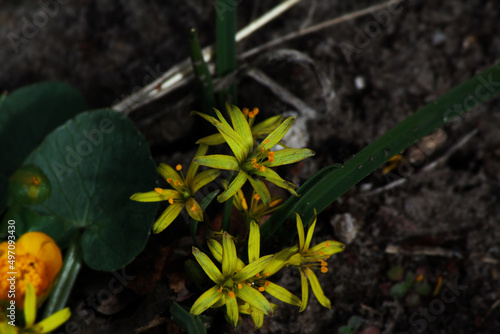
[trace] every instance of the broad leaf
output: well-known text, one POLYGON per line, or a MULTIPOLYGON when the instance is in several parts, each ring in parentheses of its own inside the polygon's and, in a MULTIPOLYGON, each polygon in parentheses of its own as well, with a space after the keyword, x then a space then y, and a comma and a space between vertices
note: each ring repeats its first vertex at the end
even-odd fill
MULTIPOLYGON (((139 203, 129 199, 133 193, 150 190, 155 186, 157 175, 155 166, 150 156, 148 145, 129 119, 111 110, 99 110, 84 113, 71 120, 48 135, 39 148, 30 155, 25 162, 38 165, 47 174, 52 186, 52 196, 46 201, 31 208, 40 214, 53 217, 58 221, 64 221, 64 233, 74 233, 75 228, 82 232, 81 245, 84 262, 93 269, 109 271, 126 266, 144 247, 151 229, 158 203, 139 203)), ((52 235, 58 236, 61 231, 53 231, 47 226, 46 231, 52 235)), ((60 229, 60 224, 56 224, 53 229, 60 229)))

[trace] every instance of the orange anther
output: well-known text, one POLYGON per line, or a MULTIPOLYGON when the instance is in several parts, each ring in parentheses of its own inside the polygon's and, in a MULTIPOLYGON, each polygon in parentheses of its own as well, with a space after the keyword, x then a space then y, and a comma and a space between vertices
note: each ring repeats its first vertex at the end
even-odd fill
POLYGON ((238 283, 238 289, 242 289, 243 285, 242 287, 242 284, 238 283))
POLYGON ((154 189, 156 193, 161 194, 162 194, 163 190, 162 188, 156 188, 154 189))
POLYGON ((174 202, 173 198, 169 198, 168 200, 169 204, 173 204, 174 202))
POLYGON ((229 291, 228 294, 230 298, 234 298, 235 296, 234 292, 233 291, 229 291))
POLYGON ((417 276, 415 280, 418 282, 422 281, 424 277, 423 275, 418 275, 420 276, 417 276))
POLYGON ((266 281, 265 284, 266 287, 270 285, 270 282, 268 281, 266 281))
POLYGON ((167 178, 167 182, 170 183, 172 183, 173 179, 172 181, 172 178, 167 178))
POLYGON ((32 179, 32 184, 36 185, 36 186, 40 185, 40 181, 38 177, 36 176, 35 175, 32 179))
POLYGON ((262 172, 265 172, 266 168, 263 164, 260 168, 261 173, 262 172))
POLYGON ((258 201, 262 198, 257 194, 254 194, 253 198, 257 201, 258 201))
POLYGON ((258 273, 254 276, 259 277, 260 277, 260 274, 258 273))
POLYGON ((260 287, 257 289, 261 292, 263 292, 265 290, 264 287, 260 287))
POLYGON ((176 166, 176 170, 178 171, 182 170, 182 166, 183 165, 179 164, 176 166))
POLYGON ((328 272, 328 268, 326 266, 322 266, 324 267, 321 267, 321 272, 324 273, 328 272))
POLYGON ((328 242, 325 242, 324 246, 327 247, 329 247, 330 246, 328 242))
POLYGON ((245 116, 248 116, 249 112, 249 109, 247 108, 243 108, 243 110, 242 111, 245 116))
POLYGON ((220 288, 218 290, 219 293, 221 293, 223 289, 223 288, 221 285, 220 288))
POLYGON ((179 181, 177 180, 175 180, 174 183, 175 186, 178 186, 179 185, 179 181))
POLYGON ((259 108, 254 107, 252 112, 254 112, 252 113, 256 116, 259 112, 259 108))

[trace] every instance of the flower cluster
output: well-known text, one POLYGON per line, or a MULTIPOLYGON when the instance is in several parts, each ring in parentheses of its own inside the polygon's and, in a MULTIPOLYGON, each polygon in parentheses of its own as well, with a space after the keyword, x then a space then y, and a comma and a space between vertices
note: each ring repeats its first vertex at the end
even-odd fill
POLYGON ((218 201, 223 202, 234 196, 248 180, 265 205, 270 206, 271 202, 271 196, 264 182, 268 181, 287 190, 294 195, 298 196, 295 190, 295 185, 281 178, 271 167, 280 166, 297 162, 316 154, 308 149, 297 149, 287 148, 277 151, 272 151, 275 145, 279 144, 282 139, 295 121, 295 117, 289 117, 278 125, 265 128, 272 131, 258 144, 255 139, 251 126, 258 109, 251 112, 247 109, 243 112, 235 106, 228 106, 227 110, 233 126, 228 123, 219 111, 215 109, 218 119, 202 113, 197 114, 214 125, 230 148, 234 155, 222 155, 218 154, 196 157, 193 162, 212 168, 238 172, 236 176, 230 183, 225 191, 218 196, 218 201))
POLYGON ((215 285, 199 297, 193 305, 190 312, 194 315, 200 314, 211 307, 217 307, 226 306, 227 319, 233 326, 237 325, 240 313, 250 314, 257 329, 262 326, 264 315, 271 316, 278 306, 271 304, 263 294, 265 292, 281 301, 300 307, 300 311, 304 310, 308 302, 309 281, 314 294, 323 306, 330 308, 331 304, 328 298, 324 294, 317 278, 312 269, 319 268, 322 273, 328 272, 326 261, 330 256, 343 250, 345 245, 337 241, 329 240, 310 248, 316 219, 309 229, 306 237, 300 216, 297 214, 297 226, 299 238, 299 244, 285 249, 275 254, 260 257, 260 236, 259 227, 255 222, 251 222, 248 243, 248 265, 244 263, 237 255, 233 237, 226 232, 223 233, 222 245, 217 241, 213 239, 208 240, 208 246, 213 257, 221 264, 221 271, 208 256, 194 246, 193 254, 200 265, 215 285), (302 300, 286 289, 270 281, 270 278, 285 266, 293 266, 300 270, 302 287, 302 300))

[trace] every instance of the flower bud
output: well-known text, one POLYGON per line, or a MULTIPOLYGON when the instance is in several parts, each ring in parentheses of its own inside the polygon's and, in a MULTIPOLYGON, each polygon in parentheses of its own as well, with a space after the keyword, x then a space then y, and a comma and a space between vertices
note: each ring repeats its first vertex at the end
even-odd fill
POLYGON ((50 197, 51 191, 51 185, 46 175, 38 166, 32 165, 28 165, 22 167, 15 172, 10 179, 9 189, 9 193, 12 197, 14 201, 20 204, 25 204, 29 205, 41 203, 50 197))

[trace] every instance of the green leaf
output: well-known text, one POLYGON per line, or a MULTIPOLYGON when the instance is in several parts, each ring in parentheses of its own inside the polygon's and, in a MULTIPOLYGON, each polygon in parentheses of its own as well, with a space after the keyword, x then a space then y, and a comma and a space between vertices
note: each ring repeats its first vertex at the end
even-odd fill
POLYGON ((206 329, 203 323, 199 317, 194 316, 184 309, 184 308, 174 301, 173 301, 170 309, 170 313, 175 322, 180 325, 183 330, 189 334, 206 334, 206 329))
POLYGON ((201 93, 203 112, 212 116, 216 116, 212 108, 216 107, 211 74, 209 69, 203 57, 203 55, 196 30, 193 27, 190 32, 189 45, 191 62, 196 79, 197 84, 201 93))
POLYGON ((293 212, 298 212, 307 221, 314 216, 313 210, 322 211, 347 191, 395 155, 407 148, 422 138, 451 120, 474 108, 481 103, 500 93, 500 64, 497 64, 448 92, 433 102, 425 106, 377 139, 347 162, 340 168, 334 168, 320 171, 316 176, 297 191, 301 196, 297 198, 291 198, 273 214, 271 218, 265 223, 261 232, 267 243, 272 236, 271 231, 276 235, 280 235, 281 242, 287 242, 294 231, 287 232, 284 221, 292 217, 293 212))
MULTIPOLYGON (((236 12, 237 4, 237 0, 216 0, 215 4, 216 10, 216 75, 220 78, 232 72, 236 69, 236 25, 237 17, 236 12)), ((222 89, 219 93, 219 98, 220 106, 227 102, 236 103, 236 85, 232 84, 230 87, 222 89)))
POLYGON ((21 166, 26 157, 34 150, 51 131, 76 115, 88 109, 87 105, 79 92, 65 84, 54 82, 45 82, 21 88, 7 95, 0 105, 0 173, 8 177, 21 166))
MULTIPOLYGON (((111 271, 122 267, 129 263, 145 246, 158 205, 157 203, 140 203, 128 199, 136 191, 147 191, 154 187, 157 179, 155 167, 150 155, 147 143, 129 119, 118 113, 110 110, 99 110, 84 113, 79 115, 54 131, 45 139, 38 149, 27 158, 25 164, 36 164, 45 172, 52 186, 52 195, 47 201, 32 207, 40 214, 53 217, 64 222, 66 232, 82 231, 81 244, 84 262, 93 269, 111 271)), ((52 235, 58 235, 58 225, 53 227, 52 235)))

